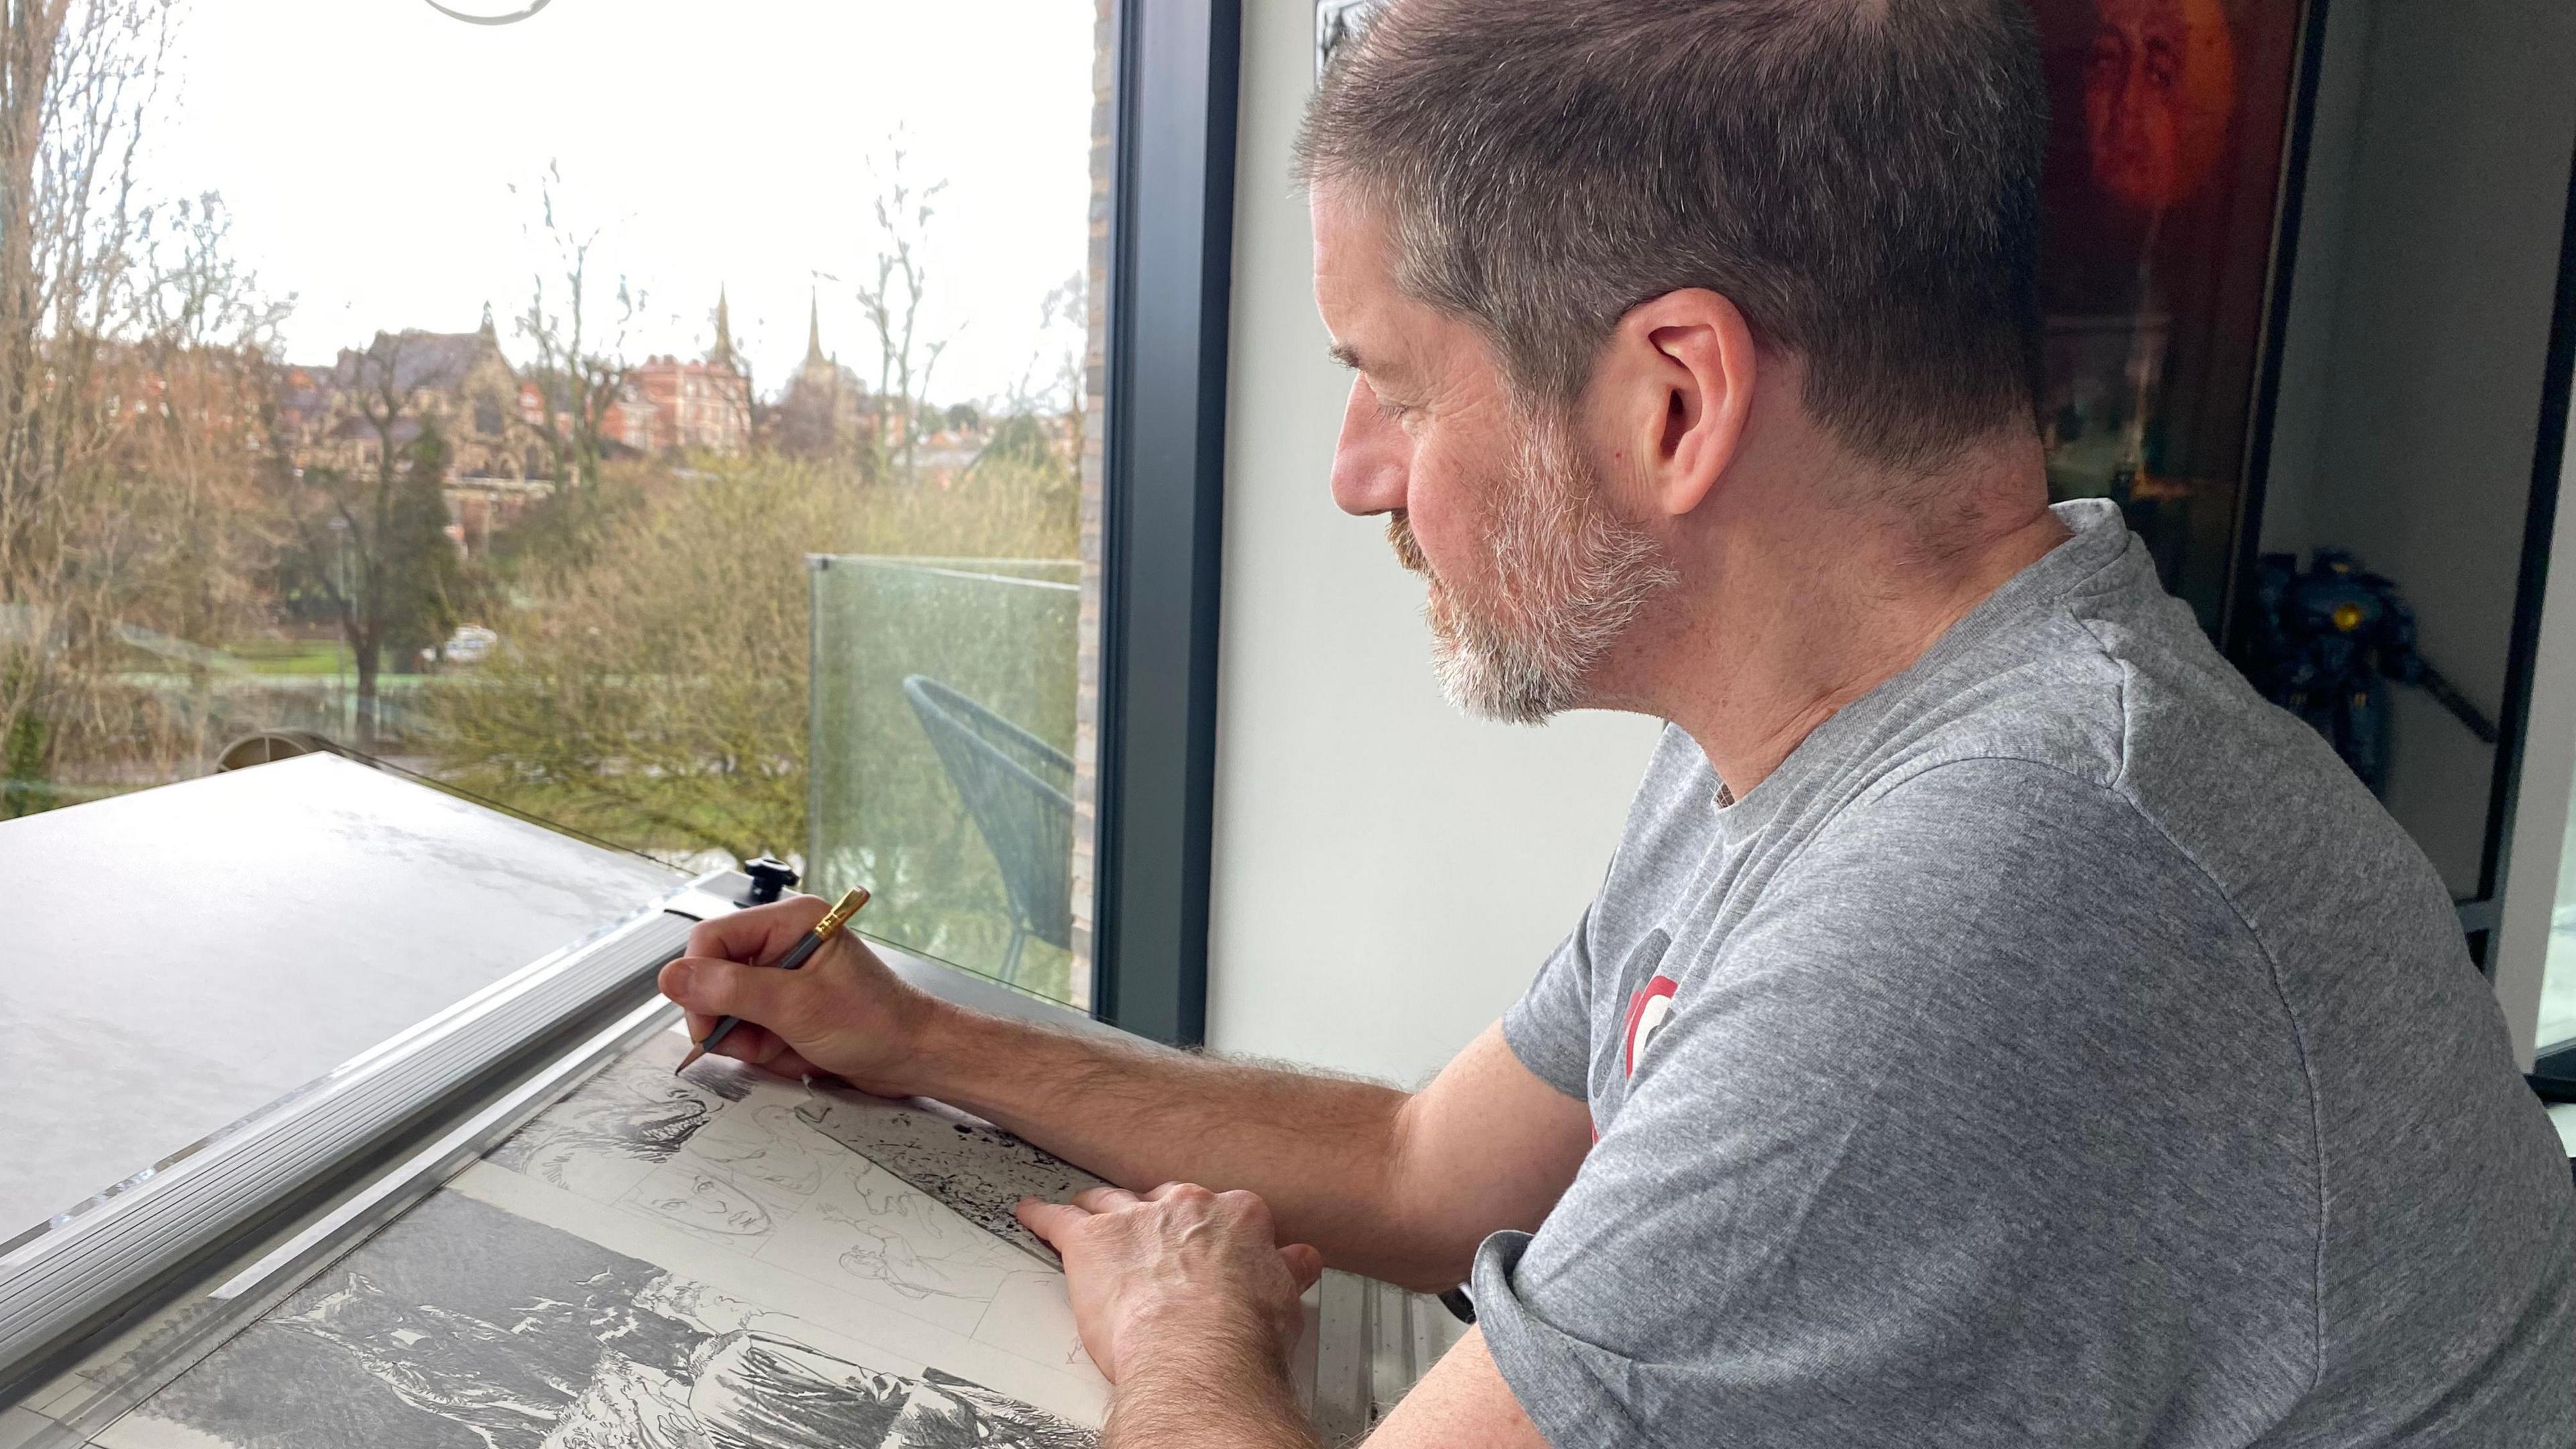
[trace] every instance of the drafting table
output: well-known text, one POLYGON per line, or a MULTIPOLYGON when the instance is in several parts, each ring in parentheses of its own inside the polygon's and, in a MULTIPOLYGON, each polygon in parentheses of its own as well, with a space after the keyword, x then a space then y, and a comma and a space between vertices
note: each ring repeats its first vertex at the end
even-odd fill
MULTIPOLYGON (((924 1446, 971 1429, 992 1444, 1087 1444, 1106 1392, 1073 1338, 1058 1270, 1007 1223, 1007 1201, 1094 1180, 934 1104, 890 1104, 709 1062, 670 1078, 682 1041, 649 982, 695 920, 731 909, 739 876, 698 880, 484 810, 351 762, 317 755, 0 826, 0 928, 18 949, 0 972, 0 1025, 32 1049, 0 1056, 0 1082, 31 1107, 0 1168, 0 1200, 50 1215, 123 1178, 125 1186, 32 1235, 0 1236, 0 1449, 270 1443, 760 1444, 860 1432, 924 1446), (878 1161, 936 1169, 936 1202, 879 1169, 878 1161), (796 1419, 800 1403, 859 1418, 796 1419)), ((1336 1437, 1360 1429, 1459 1332, 1428 1300, 1329 1274, 1300 1367, 1320 1427, 1336 1437)), ((890 965, 918 985, 987 1010, 1107 1031, 1064 1010, 880 945, 890 965)))

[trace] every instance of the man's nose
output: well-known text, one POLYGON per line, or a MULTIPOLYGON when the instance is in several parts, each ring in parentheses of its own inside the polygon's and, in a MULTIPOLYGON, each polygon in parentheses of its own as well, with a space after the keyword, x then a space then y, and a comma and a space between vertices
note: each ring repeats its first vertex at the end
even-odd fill
POLYGON ((1364 377, 1354 381, 1338 441, 1331 478, 1334 501, 1343 511, 1358 516, 1372 516, 1404 508, 1411 443, 1400 426, 1386 417, 1364 377))

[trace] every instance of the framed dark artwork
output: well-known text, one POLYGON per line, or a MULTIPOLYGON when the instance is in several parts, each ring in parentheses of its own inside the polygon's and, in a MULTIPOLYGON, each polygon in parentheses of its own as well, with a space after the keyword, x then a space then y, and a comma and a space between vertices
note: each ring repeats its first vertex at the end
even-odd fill
POLYGON ((2052 498, 2114 498, 2153 552, 2166 583, 2217 637, 2235 611, 2256 509, 2267 419, 2268 368, 2295 221, 2302 52, 2317 5, 2276 0, 2034 0, 2053 111, 2042 193, 2043 244, 2038 282, 2045 331, 2039 399, 2052 498))

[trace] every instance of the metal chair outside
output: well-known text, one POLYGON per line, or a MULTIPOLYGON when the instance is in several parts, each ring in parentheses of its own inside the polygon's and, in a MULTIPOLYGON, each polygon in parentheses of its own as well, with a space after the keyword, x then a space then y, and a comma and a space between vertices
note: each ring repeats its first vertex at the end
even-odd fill
POLYGON ((928 676, 905 677, 902 687, 978 831, 995 858, 1009 902, 1014 927, 1000 978, 1015 985, 1027 941, 1032 936, 1064 949, 1071 947, 1071 871, 1073 762, 1069 756, 970 697, 928 676))

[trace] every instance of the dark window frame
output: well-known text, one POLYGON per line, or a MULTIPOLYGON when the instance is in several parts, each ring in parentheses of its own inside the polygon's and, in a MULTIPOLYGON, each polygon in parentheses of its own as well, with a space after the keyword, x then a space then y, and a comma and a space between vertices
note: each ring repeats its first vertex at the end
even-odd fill
POLYGON ((1195 1047, 1205 1036, 1208 903, 1214 777, 1218 606, 1240 25, 1238 0, 1119 0, 1115 13, 1108 280, 1092 999, 1096 1018, 1155 1040, 1195 1047))

